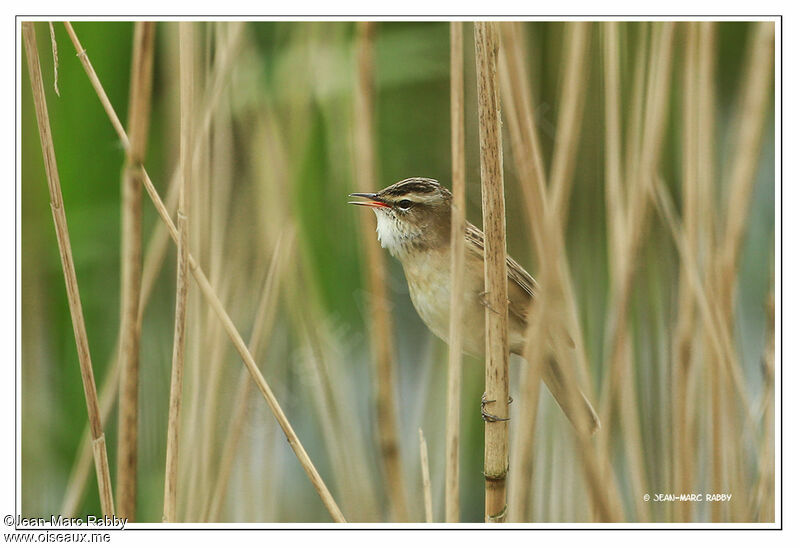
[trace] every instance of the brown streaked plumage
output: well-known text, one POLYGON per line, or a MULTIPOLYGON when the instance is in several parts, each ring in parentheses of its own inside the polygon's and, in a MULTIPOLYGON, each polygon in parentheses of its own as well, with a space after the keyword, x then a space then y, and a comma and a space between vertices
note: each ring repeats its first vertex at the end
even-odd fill
MULTIPOLYGON (((376 193, 355 193, 350 195, 369 200, 349 203, 371 207, 376 214, 378 237, 382 246, 402 263, 413 304, 423 321, 434 334, 446 342, 449 334, 451 193, 433 179, 414 177, 396 183, 376 193)), ((475 356, 483 356, 485 347, 484 308, 482 297, 484 289, 484 236, 481 230, 467 221, 465 233, 464 309, 464 351, 475 356)), ((509 346, 512 353, 523 355, 528 312, 534 301, 538 287, 533 277, 511 257, 507 257, 509 314, 509 346)), ((595 431, 599 426, 599 420, 590 403, 579 390, 574 397, 569 391, 561 365, 549 358, 543 372, 545 383, 571 422, 582 430, 595 431), (573 398, 579 402, 573 413, 570 404, 573 398)))

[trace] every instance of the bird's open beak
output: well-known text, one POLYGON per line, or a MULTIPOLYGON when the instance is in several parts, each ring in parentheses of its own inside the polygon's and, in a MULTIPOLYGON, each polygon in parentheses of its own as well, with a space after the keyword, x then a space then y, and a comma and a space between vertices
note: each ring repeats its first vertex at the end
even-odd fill
POLYGON ((369 201, 352 201, 348 202, 349 204, 372 207, 375 208, 385 208, 390 207, 387 203, 377 198, 377 194, 373 193, 353 193, 348 196, 353 197, 364 198, 369 201))

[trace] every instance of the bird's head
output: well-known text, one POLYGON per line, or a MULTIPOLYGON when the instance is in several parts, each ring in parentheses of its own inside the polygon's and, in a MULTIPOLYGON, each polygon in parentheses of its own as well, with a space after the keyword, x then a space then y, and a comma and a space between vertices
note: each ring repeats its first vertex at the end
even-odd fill
POLYGON ((434 179, 415 177, 397 182, 376 193, 352 193, 351 197, 363 198, 367 201, 356 201, 348 203, 372 208, 377 218, 377 233, 381 245, 400 258, 416 251, 422 251, 449 241, 452 194, 434 179))

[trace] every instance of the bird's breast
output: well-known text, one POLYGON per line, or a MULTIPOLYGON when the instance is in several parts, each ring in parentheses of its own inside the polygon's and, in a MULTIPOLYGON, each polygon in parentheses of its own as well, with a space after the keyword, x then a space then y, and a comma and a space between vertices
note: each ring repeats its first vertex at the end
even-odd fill
MULTIPOLYGON (((428 252, 407 258, 403 265, 412 302, 421 319, 435 335, 447 343, 449 338, 449 324, 451 291, 450 258, 448 253, 440 252, 428 252)), ((464 284, 462 319, 464 332, 464 351, 473 355, 483 354, 484 336, 484 310, 480 302, 479 294, 483 286, 482 277, 465 275, 464 284)))

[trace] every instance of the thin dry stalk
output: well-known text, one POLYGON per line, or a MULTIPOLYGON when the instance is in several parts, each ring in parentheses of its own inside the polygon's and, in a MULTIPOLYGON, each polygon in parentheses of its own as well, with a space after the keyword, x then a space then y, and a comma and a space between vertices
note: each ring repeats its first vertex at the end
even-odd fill
MULTIPOLYGON (((238 331, 223 306, 206 276, 190 252, 188 258, 189 269, 195 279, 202 294, 218 318, 266 401, 293 450, 334 521, 345 522, 344 517, 288 420, 268 384, 261 373, 238 331)), ((143 177, 143 184, 170 236, 176 244, 179 239, 178 230, 144 166, 140 166, 143 177)), ((87 59, 83 66, 101 102, 106 95, 99 80, 91 67, 86 54, 69 22, 65 22, 74 45, 80 56, 87 59)), ((112 106, 108 103, 106 111, 120 139, 127 149, 128 139, 112 106)))
MULTIPOLYGON (((636 410, 636 398, 632 382, 625 383, 626 371, 624 356, 627 325, 628 308, 635 269, 635 260, 641 241, 645 222, 648 217, 648 190, 649 182, 655 174, 661 155, 661 146, 664 138, 667 109, 673 31, 674 23, 660 24, 651 58, 651 71, 647 92, 647 106, 643 129, 641 150, 636 156, 640 162, 631 171, 636 174, 629 195, 628 220, 625 249, 621 259, 624 263, 619 266, 620 275, 615 281, 612 293, 613 299, 608 326, 610 349, 607 360, 608 375, 604 378, 601 411, 602 423, 609 424, 614 405, 619 404, 625 433, 635 437, 639 435, 636 410)), ((601 449, 607 453, 609 446, 609 428, 600 432, 601 449)), ((636 445, 635 439, 628 438, 629 446, 636 445)), ((628 453, 635 459, 635 455, 628 453)))
MULTIPOLYGON (((620 102, 621 100, 619 34, 617 22, 606 22, 602 27, 604 69, 605 111, 605 182, 606 214, 610 235, 609 258, 619 257, 622 246, 622 236, 625 224, 624 197, 622 177, 622 145, 621 112, 620 102)), ((610 264, 615 265, 618 263, 612 260, 610 264)))
POLYGON ((460 422, 460 407, 462 372, 463 325, 461 319, 463 311, 463 278, 465 237, 465 155, 464 132, 464 95, 463 22, 450 22, 451 145, 452 179, 451 264, 451 289, 449 341, 446 436, 445 491, 445 521, 453 523, 460 522, 459 488, 460 422))
MULTIPOLYGON (((625 201, 622 183, 620 107, 621 93, 619 59, 619 40, 617 23, 607 23, 603 25, 606 122, 606 206, 609 231, 609 260, 612 287, 616 287, 626 270, 626 222, 625 201)), ((636 403, 638 399, 633 379, 631 336, 625 329, 621 336, 618 370, 627 372, 623 377, 625 397, 621 415, 624 433, 625 450, 631 472, 630 476, 631 498, 635 503, 638 521, 650 521, 649 507, 639 494, 645 491, 645 477, 637 415, 636 403)), ((610 428, 603 432, 607 437, 610 428)))
POLYGON ((121 254, 122 265, 120 341, 120 374, 119 431, 117 462, 117 508, 119 515, 135 522, 137 467, 139 381, 139 348, 140 332, 139 313, 142 267, 142 190, 136 166, 144 161, 147 146, 149 122, 155 28, 155 23, 140 21, 135 24, 130 88, 128 125, 131 145, 127 153, 122 183, 122 231, 121 254))
POLYGON ((475 22, 474 27, 479 114, 483 226, 485 233, 485 263, 486 338, 485 395, 487 412, 504 420, 485 422, 485 443, 484 466, 485 488, 485 522, 500 522, 506 521, 506 481, 508 470, 508 407, 509 389, 508 362, 509 358, 505 210, 499 101, 497 83, 497 57, 499 46, 497 22, 475 22))
POLYGON ((586 96, 586 83, 588 72, 585 68, 585 60, 591 24, 586 22, 567 23, 569 45, 567 49, 565 61, 566 71, 562 86, 559 108, 560 113, 558 119, 553 157, 549 180, 550 186, 550 200, 559 225, 563 227, 569 204, 568 200, 572 187, 572 178, 576 161, 576 154, 586 96))
MULTIPOLYGON (((237 404, 229 420, 226 430, 228 434, 225 440, 210 502, 204 513, 203 521, 218 521, 236 454, 236 450, 246 422, 249 398, 252 385, 248 377, 247 371, 243 370, 238 383, 234 400, 237 404)), ((265 337, 271 332, 277 306, 278 283, 286 253, 282 249, 282 235, 276 243, 262 292, 248 347, 253 356, 259 355, 265 337)), ((291 249, 294 237, 292 231, 286 238, 288 242, 287 247, 291 249)))
MULTIPOLYGON (((543 159, 536 135, 530 89, 516 24, 501 24, 503 40, 501 72, 504 101, 508 106, 506 120, 510 131, 513 157, 522 184, 531 239, 540 260, 540 293, 536 301, 544 305, 535 307, 528 325, 526 359, 529 366, 522 371, 521 411, 517 427, 512 462, 518 463, 512 486, 512 515, 517 522, 527 519, 527 492, 531 483, 533 446, 539 393, 537 378, 541 376, 543 330, 548 323, 564 324, 564 318, 560 315, 563 310, 573 311, 568 319, 570 332, 575 339, 577 355, 584 371, 587 366, 582 348, 580 327, 575 320, 576 303, 570 288, 571 284, 565 258, 565 250, 562 230, 552 230, 547 198, 543 159), (543 318, 544 308, 552 308, 554 321, 543 318)), ((587 433, 577 432, 581 462, 593 506, 603 521, 618 521, 621 514, 615 485, 610 475, 602 475, 600 470, 609 466, 600 462, 603 455, 593 447, 587 433)), ((568 353, 563 349, 563 337, 557 337, 557 353, 568 364, 568 353)), ((578 386, 569 367, 563 367, 568 386, 578 386)), ((576 390, 567 390, 570 400, 577 398, 576 390)))
MULTIPOLYGON (((689 425, 688 384, 693 356, 692 350, 695 328, 695 307, 689 280, 690 273, 688 269, 696 267, 681 263, 678 286, 678 315, 674 335, 672 376, 674 400, 672 409, 673 451, 673 481, 681 493, 691 492, 692 464, 692 445, 689 438, 689 425)), ((697 180, 698 170, 698 122, 700 114, 700 98, 698 64, 699 42, 698 37, 699 23, 689 23, 686 30, 688 34, 685 65, 683 103, 683 176, 682 187, 684 227, 687 239, 687 254, 694 260, 697 256, 699 218, 697 195, 700 187, 697 180)), ((690 521, 691 505, 678 505, 679 519, 684 522, 690 521)))
MULTIPOLYGON (((140 332, 145 307, 148 302, 165 257, 169 240, 169 235, 165 226, 159 222, 155 227, 147 243, 143 268, 139 307, 137 321, 140 332)), ((88 423, 82 435, 77 456, 69 477, 63 503, 61 509, 61 516, 75 516, 84 494, 92 461, 90 430, 88 423)), ((102 422, 106 422, 119 394, 120 363, 119 356, 120 343, 119 333, 106 366, 107 376, 100 389, 99 396, 102 422)), ((175 180, 171 180, 167 197, 167 206, 169 211, 173 211, 177 208, 178 186, 175 180)))
MULTIPOLYGON (((750 40, 746 67, 743 75, 733 159, 730 175, 724 178, 731 182, 724 228, 715 258, 716 266, 713 289, 715 312, 720 330, 728 337, 733 330, 733 297, 737 274, 738 258, 750 205, 761 148, 762 137, 769 103, 772 80, 774 37, 774 23, 762 22, 755 25, 750 40)), ((733 398, 726 393, 729 386, 728 380, 716 376, 712 386, 712 412, 719 420, 713 422, 713 437, 720 441, 726 428, 724 422, 735 419, 725 409, 733 398)), ((721 375, 726 368, 741 397, 743 392, 739 360, 730 359, 717 362, 713 375, 721 375)), ((724 489, 725 479, 723 470, 714 470, 712 477, 712 488, 724 489)), ((723 449, 718 449, 715 456, 716 464, 723 465, 723 449)), ((712 518, 717 521, 723 518, 721 510, 715 506, 712 518)), ((729 462, 736 461, 738 454, 729 455, 729 462)), ((738 478, 734 472, 732 482, 738 478)), ((744 397, 745 407, 748 400, 744 397)))
POLYGON ((182 21, 179 25, 180 37, 180 162, 182 174, 180 185, 177 217, 178 221, 176 303, 172 367, 168 419, 163 522, 174 522, 177 517, 177 493, 180 414, 182 399, 188 283, 188 262, 187 195, 192 176, 192 157, 191 152, 193 100, 194 90, 194 23, 182 21))
MULTIPOLYGON (((533 129, 532 112, 526 99, 530 94, 527 78, 523 73, 524 69, 518 23, 501 23, 500 27, 502 39, 500 62, 501 87, 506 114, 506 122, 510 128, 512 156, 515 161, 524 193, 529 214, 528 228, 536 253, 540 257, 548 256, 548 244, 535 219, 538 215, 530 213, 543 207, 546 201, 544 191, 544 171, 541 158, 533 129), (516 159, 524 156, 530 160, 523 163, 516 159), (522 117, 529 122, 519 122, 522 117), (536 195, 537 188, 542 191, 536 195)), ((541 291, 530 317, 526 337, 527 344, 525 354, 527 365, 520 374, 519 420, 515 421, 511 459, 516 465, 515 472, 511 477, 509 489, 509 522, 527 522, 532 512, 530 505, 530 491, 533 475, 535 429, 538 412, 541 374, 540 364, 545 311, 549 310, 545 292, 541 291)), ((544 267, 539 275, 540 289, 550 282, 547 273, 552 269, 544 267)))
MULTIPOLYGON (((363 244, 366 254, 366 267, 368 271, 368 284, 372 350, 373 361, 376 369, 376 387, 377 425, 383 473, 391 508, 392 521, 399 522, 409 521, 399 447, 397 423, 396 385, 392 350, 393 346, 391 322, 386 285, 386 270, 383 255, 375 238, 370 218, 361 215, 361 231, 363 244)), ((374 23, 364 22, 358 24, 357 51, 357 86, 355 96, 355 148, 356 182, 360 189, 375 189, 376 177, 373 130, 374 90, 374 23)))
MULTIPOLYGON (((61 515, 68 517, 77 517, 78 508, 85 494, 93 460, 91 430, 88 423, 84 428, 79 444, 79 449, 69 476, 62 506, 60 511, 61 515)), ((106 376, 99 390, 99 404, 102 423, 107 421, 116 402, 119 391, 120 368, 118 359, 113 358, 108 366, 106 376)), ((119 347, 118 343, 115 348, 119 347)))
POLYGON ((758 481, 756 485, 752 514, 761 522, 775 522, 775 500, 774 496, 775 476, 775 458, 774 451, 775 445, 774 400, 775 334, 774 311, 774 292, 771 291, 767 299, 766 307, 767 337, 762 359, 763 381, 762 406, 764 410, 762 423, 763 435, 760 452, 758 481))
POLYGON ((721 302, 724 306, 726 324, 730 324, 732 316, 732 304, 739 253, 750 206, 761 149, 761 145, 772 83, 774 36, 774 22, 761 22, 756 25, 751 41, 748 62, 742 81, 744 86, 740 101, 738 129, 730 176, 725 178, 731 181, 724 231, 718 256, 721 302))
POLYGON ((429 465, 427 444, 421 427, 419 430, 420 456, 423 494, 424 500, 425 518, 427 523, 433 523, 433 510, 431 488, 431 483, 429 465))
POLYGON ((36 41, 34 22, 24 22, 22 26, 29 74, 34 102, 50 197, 51 206, 67 292, 71 317, 78 353, 82 381, 89 419, 92 439, 92 444, 102 512, 109 516, 114 514, 114 505, 106 447, 93 371, 69 236, 47 107, 36 41))

